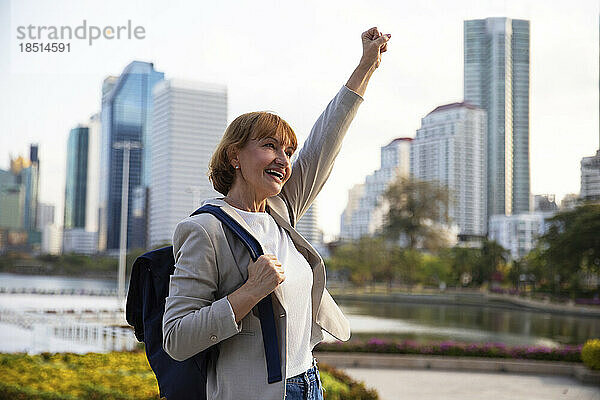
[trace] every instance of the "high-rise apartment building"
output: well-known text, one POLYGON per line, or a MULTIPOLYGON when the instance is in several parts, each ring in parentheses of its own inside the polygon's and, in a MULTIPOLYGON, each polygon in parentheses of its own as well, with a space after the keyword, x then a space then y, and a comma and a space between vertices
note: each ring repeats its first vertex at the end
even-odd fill
POLYGON ((171 243, 173 232, 176 224, 199 207, 202 200, 219 195, 213 188, 208 178, 208 167, 211 157, 225 130, 227 122, 227 90, 225 86, 213 84, 175 80, 166 80, 155 85, 153 93, 153 125, 151 133, 151 146, 152 167, 149 191, 149 232, 150 246, 171 243))
POLYGON ((346 207, 343 212, 340 219, 340 239, 345 240, 351 240, 355 238, 359 238, 367 233, 366 231, 367 223, 359 224, 357 223, 355 215, 358 216, 357 212, 360 205, 360 201, 364 194, 365 188, 364 182, 359 184, 355 184, 348 192, 348 199, 346 207), (360 228, 364 228, 365 232, 361 232, 360 228))
POLYGON ((297 231, 314 246, 320 246, 323 240, 322 233, 318 226, 318 207, 315 201, 304 214, 297 222, 296 227, 297 231))
POLYGON ((351 189, 347 206, 341 217, 340 236, 341 240, 354 240, 366 235, 373 235, 382 228, 387 210, 382 197, 390 183, 400 176, 408 176, 410 169, 410 154, 411 138, 396 138, 387 145, 381 148, 381 167, 372 174, 366 177, 364 187, 356 186, 351 189))
POLYGON ((122 183, 124 162, 124 149, 115 148, 115 145, 127 141, 137 142, 142 148, 130 150, 128 198, 127 248, 146 248, 146 222, 145 195, 150 176, 150 150, 152 146, 150 136, 151 120, 153 104, 152 91, 155 84, 164 79, 164 73, 155 71, 152 63, 133 61, 124 70, 118 78, 112 76, 105 79, 102 89, 103 95, 101 117, 102 134, 100 158, 101 182, 99 201, 99 249, 113 251, 119 248, 120 236, 122 183))
POLYGON ((464 102, 483 108, 487 113, 487 188, 488 216, 496 214, 508 215, 529 212, 530 184, 529 145, 529 118, 530 30, 529 21, 506 18, 488 18, 476 20, 468 20, 464 22, 464 102))
POLYGON ((453 103, 438 107, 424 117, 411 145, 410 170, 413 177, 419 180, 440 183, 448 188, 450 193, 449 216, 452 223, 457 225, 461 236, 482 236, 486 234, 487 228, 486 205, 486 156, 485 143, 487 119, 485 111, 472 105, 464 103, 453 103))

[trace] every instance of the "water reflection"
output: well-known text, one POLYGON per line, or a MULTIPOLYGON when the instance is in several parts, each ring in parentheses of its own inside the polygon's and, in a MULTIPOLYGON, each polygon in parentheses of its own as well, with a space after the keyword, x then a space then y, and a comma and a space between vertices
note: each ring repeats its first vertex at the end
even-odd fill
POLYGON ((354 338, 362 338, 375 336, 402 339, 425 340, 451 340, 469 342, 501 342, 511 345, 536 345, 557 346, 561 344, 580 344, 591 338, 600 337, 600 319, 548 314, 531 311, 524 311, 460 305, 379 303, 348 301, 341 301, 340 306, 349 318, 354 338))

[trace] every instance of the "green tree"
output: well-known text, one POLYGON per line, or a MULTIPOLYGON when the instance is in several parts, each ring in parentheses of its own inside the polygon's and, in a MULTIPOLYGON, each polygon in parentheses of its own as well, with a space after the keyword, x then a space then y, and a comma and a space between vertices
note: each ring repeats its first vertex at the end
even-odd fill
POLYGON ((374 244, 372 237, 364 237, 359 240, 350 243, 346 243, 336 248, 332 256, 328 261, 328 267, 335 270, 345 270, 349 272, 350 281, 355 285, 362 286, 373 281, 374 277, 372 265, 377 261, 370 252, 374 244))
POLYGON ((506 263, 509 257, 509 252, 496 242, 494 241, 485 240, 482 245, 473 275, 473 281, 478 284, 490 281, 493 273, 501 268, 501 266, 506 263))
POLYGON ((401 248, 395 243, 388 240, 381 236, 364 236, 359 240, 339 246, 328 261, 328 267, 334 270, 345 270, 349 272, 350 281, 356 285, 363 286, 372 282, 385 282, 389 291, 395 281, 400 281, 408 285, 412 285, 418 281, 421 264, 421 254, 415 250, 401 248))
POLYGON ((452 266, 444 258, 431 254, 425 254, 422 258, 421 268, 419 268, 419 282, 431 286, 438 286, 441 282, 447 283, 452 279, 452 266))
POLYGON ((600 273, 600 204, 583 204, 574 209, 557 213, 554 217, 549 220, 550 226, 546 234, 540 237, 537 248, 528 261, 535 269, 542 282, 551 288, 556 294, 560 293, 561 288, 567 288, 574 296, 580 289, 581 276, 600 273))
POLYGON ((430 250, 436 250, 445 245, 446 239, 444 233, 434 223, 449 223, 448 213, 449 195, 448 189, 441 184, 422 181, 406 177, 400 177, 390 184, 384 195, 384 201, 388 208, 383 230, 385 235, 393 240, 405 239, 408 248, 413 249, 420 247, 430 250))
POLYGON ((481 249, 461 247, 455 246, 455 247, 444 249, 440 252, 440 257, 450 266, 450 277, 448 283, 455 285, 466 286, 472 283, 472 278, 476 272, 480 263, 481 253, 481 249), (463 274, 466 274, 471 280, 466 282, 462 281, 463 274))

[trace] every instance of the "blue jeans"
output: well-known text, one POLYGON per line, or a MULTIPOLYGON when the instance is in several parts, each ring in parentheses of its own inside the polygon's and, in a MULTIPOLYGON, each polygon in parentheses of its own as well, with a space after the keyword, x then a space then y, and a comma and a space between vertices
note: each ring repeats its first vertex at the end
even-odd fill
POLYGON ((285 400, 323 400, 323 390, 320 378, 320 374, 317 367, 317 363, 315 359, 313 359, 313 366, 305 372, 290 378, 286 378, 286 393, 285 400))

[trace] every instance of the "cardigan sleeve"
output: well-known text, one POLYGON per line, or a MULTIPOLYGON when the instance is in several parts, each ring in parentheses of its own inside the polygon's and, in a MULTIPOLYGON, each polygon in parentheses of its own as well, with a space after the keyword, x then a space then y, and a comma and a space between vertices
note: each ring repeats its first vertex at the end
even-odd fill
POLYGON ((313 202, 325 183, 333 167, 334 161, 341 148, 342 141, 363 99, 360 95, 345 86, 343 86, 316 121, 296 160, 293 165, 291 177, 285 184, 280 195, 287 205, 294 223, 303 215, 313 202))

